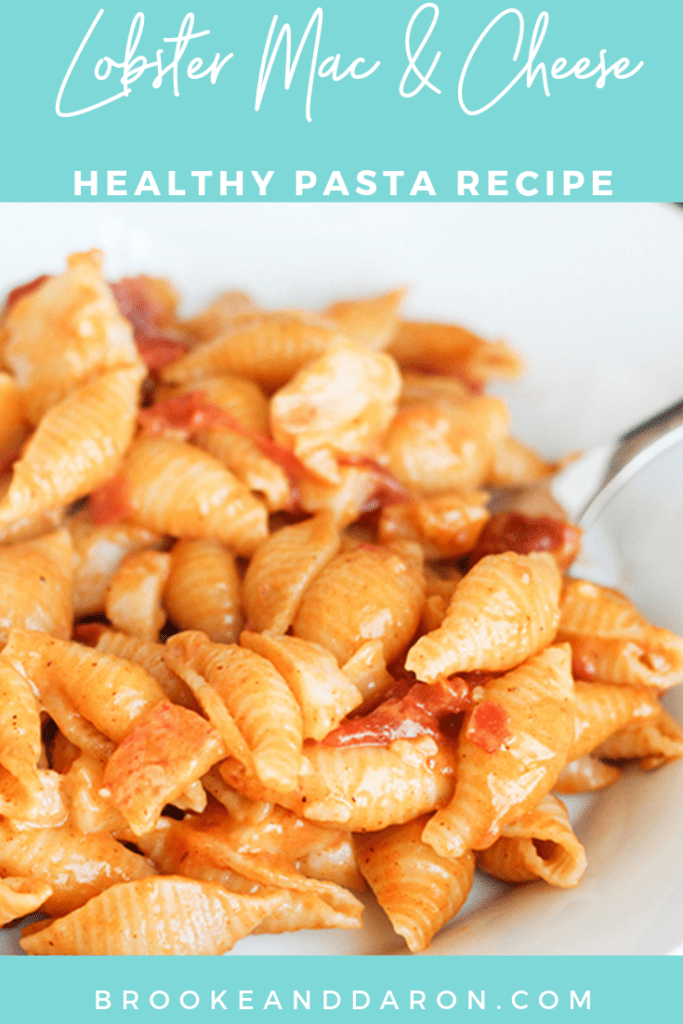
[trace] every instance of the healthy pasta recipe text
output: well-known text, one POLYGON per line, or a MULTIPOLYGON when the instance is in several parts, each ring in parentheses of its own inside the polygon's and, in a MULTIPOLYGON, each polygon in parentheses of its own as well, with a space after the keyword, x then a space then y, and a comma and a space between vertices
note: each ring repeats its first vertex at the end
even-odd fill
POLYGON ((659 703, 664 690, 683 681, 683 640, 649 622, 618 592, 566 575, 580 546, 580 531, 551 499, 546 483, 557 468, 511 436, 505 402, 485 391, 488 381, 518 376, 522 363, 506 342, 485 340, 456 325, 409 321, 399 315, 404 291, 336 303, 321 312, 261 309, 243 292, 227 292, 190 320, 179 316, 176 290, 166 280, 142 276, 107 284, 99 250, 69 256, 66 272, 17 287, 6 299, 0 332, 0 925, 42 912, 22 930, 21 948, 31 955, 222 954, 248 934, 362 926, 361 892, 370 890, 411 952, 421 952, 467 900, 475 868, 513 884, 539 879, 560 888, 578 885, 587 862, 560 797, 616 784, 626 765, 651 770, 683 755, 683 732, 659 703))

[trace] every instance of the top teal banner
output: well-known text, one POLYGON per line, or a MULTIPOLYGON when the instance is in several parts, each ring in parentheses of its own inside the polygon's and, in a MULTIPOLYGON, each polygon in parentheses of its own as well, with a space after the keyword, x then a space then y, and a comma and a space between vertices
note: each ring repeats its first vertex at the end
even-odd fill
POLYGON ((679 118, 683 91, 679 49, 683 31, 681 0, 520 0, 511 8, 500 0, 420 2, 413 0, 262 0, 74 0, 27 3, 4 6, 2 84, 5 155, 0 172, 1 201, 146 202, 500 202, 673 201, 683 199, 683 138, 679 118))

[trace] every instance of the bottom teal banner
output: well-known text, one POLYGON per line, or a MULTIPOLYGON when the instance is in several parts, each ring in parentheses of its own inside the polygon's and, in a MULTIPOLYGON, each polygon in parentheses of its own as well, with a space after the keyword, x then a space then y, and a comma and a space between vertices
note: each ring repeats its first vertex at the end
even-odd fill
POLYGON ((681 977, 683 962, 679 957, 269 957, 104 957, 44 958, 7 957, 0 961, 3 1019, 27 1022, 117 1022, 155 1019, 166 1024, 180 1020, 313 1021, 439 1021, 457 1018, 472 1021, 492 1018, 499 1024, 512 1020, 525 1022, 538 1020, 628 1024, 649 1019, 681 1019, 681 977))

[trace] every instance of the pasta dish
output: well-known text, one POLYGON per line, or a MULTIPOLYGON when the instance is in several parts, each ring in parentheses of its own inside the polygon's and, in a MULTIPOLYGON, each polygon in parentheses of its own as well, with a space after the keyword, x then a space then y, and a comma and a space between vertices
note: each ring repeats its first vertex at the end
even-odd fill
POLYGON ((466 902, 476 869, 513 884, 539 880, 562 889, 579 884, 587 860, 561 797, 616 784, 625 768, 656 769, 683 755, 683 731, 659 703, 664 690, 683 681, 683 639, 648 622, 622 593, 568 575, 582 536, 551 498, 546 484, 557 468, 511 435, 505 402, 485 390, 491 380, 516 378, 522 363, 506 342, 485 340, 459 326, 402 319, 403 291, 336 303, 321 312, 261 309, 243 292, 228 291, 190 319, 180 317, 177 292, 166 280, 142 276, 107 284, 100 251, 69 256, 66 272, 21 285, 8 295, 0 325, 0 925, 42 912, 23 928, 21 946, 30 955, 212 955, 224 953, 249 934, 363 926, 361 894, 369 889, 411 952, 420 952, 466 902))

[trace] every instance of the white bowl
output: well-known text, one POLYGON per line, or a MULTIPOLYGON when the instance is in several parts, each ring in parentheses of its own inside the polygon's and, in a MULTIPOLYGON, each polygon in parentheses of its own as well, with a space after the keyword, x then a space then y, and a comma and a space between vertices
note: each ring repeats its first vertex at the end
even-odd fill
MULTIPOLYGON (((171 277, 192 309, 226 287, 244 287, 266 306, 321 306, 339 297, 370 294, 402 283, 412 286, 406 311, 413 316, 457 320, 488 336, 503 335, 524 354, 529 370, 522 382, 498 388, 511 405, 514 433, 549 456, 585 448, 622 431, 682 396, 683 379, 683 215, 671 207, 626 205, 450 206, 373 205, 111 205, 107 204, 0 205, 3 250, 0 256, 0 289, 4 290, 44 272, 59 272, 68 252, 97 245, 107 251, 110 278, 143 272, 171 277)), ((429 954, 655 954, 671 952, 683 943, 683 761, 649 774, 635 771, 600 796, 572 801, 577 831, 588 853, 589 869, 577 889, 562 892, 539 883, 514 888, 481 879, 463 912, 433 941, 429 954)), ((681 450, 643 475, 611 511, 610 529, 629 550, 628 576, 619 582, 656 622, 683 633, 683 537, 677 527, 683 515, 683 461, 681 450), (666 527, 672 532, 664 551, 659 532, 666 527)), ((406 951, 376 907, 369 906, 363 932, 318 932, 243 939, 232 955, 390 953, 406 951)), ((15 929, 0 934, 0 952, 17 952, 15 929)), ((683 698, 672 693, 667 706, 683 723, 683 698)))

